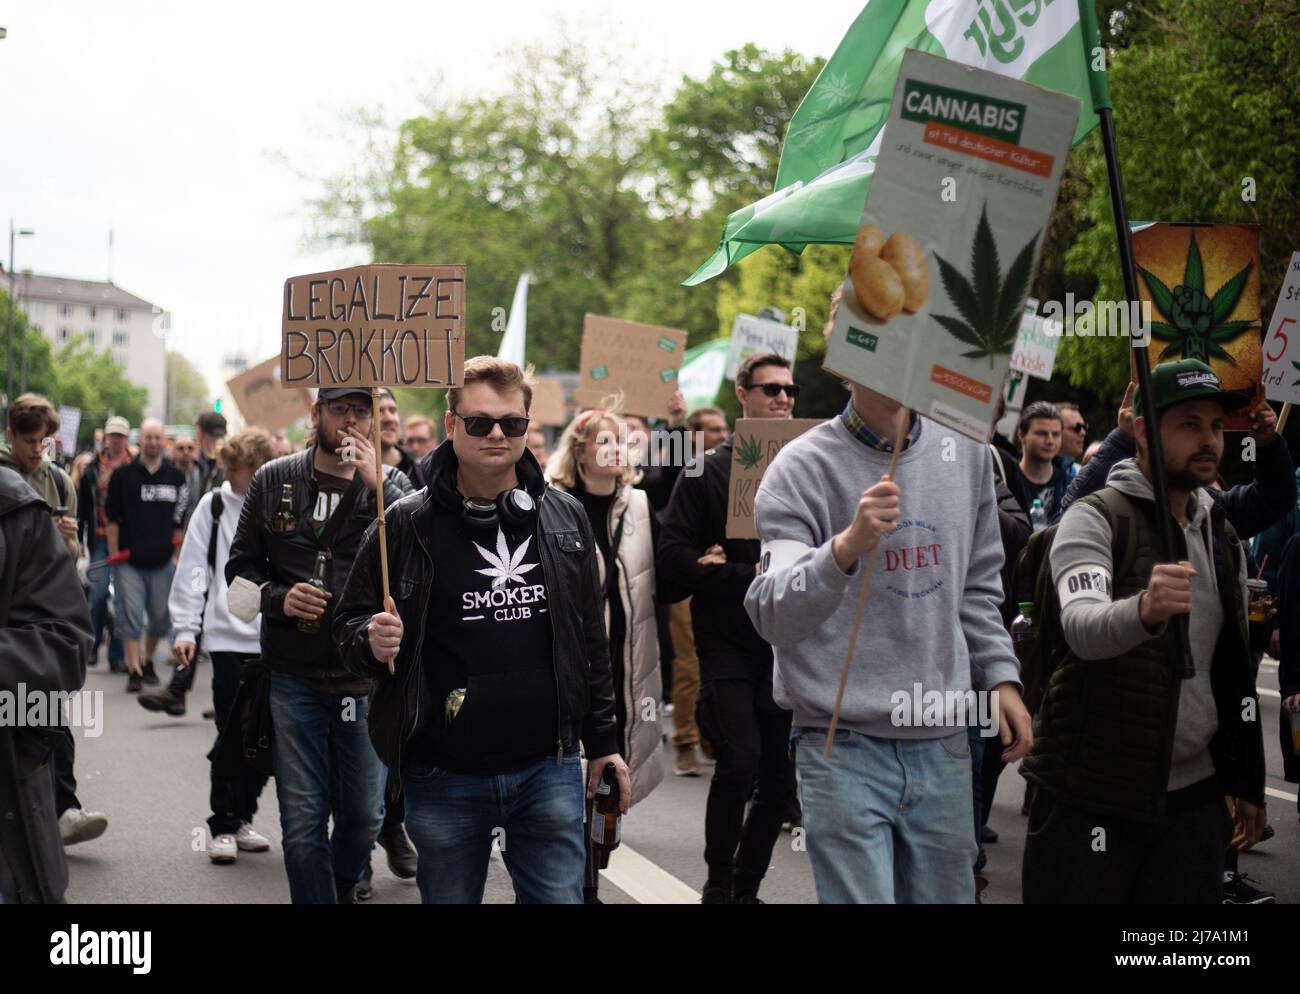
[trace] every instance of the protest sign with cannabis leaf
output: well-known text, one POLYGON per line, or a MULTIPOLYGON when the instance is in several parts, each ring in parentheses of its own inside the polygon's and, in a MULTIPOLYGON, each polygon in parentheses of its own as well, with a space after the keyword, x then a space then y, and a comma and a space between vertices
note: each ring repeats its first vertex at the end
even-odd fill
MULTIPOLYGON (((1150 333, 1153 347, 1145 351, 1151 365, 1190 357, 1207 363, 1219 377, 1224 389, 1253 394, 1256 403, 1263 398, 1263 358, 1260 343, 1259 269, 1260 260, 1258 227, 1252 225, 1167 223, 1135 225, 1132 243, 1141 300, 1151 300, 1150 333)), ((1246 412, 1230 414, 1225 427, 1238 430, 1250 427, 1246 412)))
POLYGON ((1022 319, 1025 303, 1078 117, 1079 101, 1055 92, 912 50, 905 52, 868 199, 859 221, 858 239, 831 323, 824 366, 841 377, 890 398, 936 422, 980 442, 986 442, 1022 319))
POLYGON ((1028 290, 1039 232, 1033 236, 1016 257, 1004 278, 1001 274, 996 242, 988 222, 986 203, 981 212, 972 247, 972 277, 969 281, 958 269, 936 253, 935 257, 945 290, 964 320, 937 314, 931 316, 958 341, 975 348, 961 354, 964 358, 977 359, 988 358, 990 368, 994 367, 996 356, 1005 354, 1009 356, 1019 331, 1023 302, 1028 290))
POLYGON ((754 501, 764 473, 771 462, 787 443, 822 422, 815 419, 742 419, 736 421, 728 493, 728 515, 726 527, 726 538, 758 538, 754 516, 754 501))

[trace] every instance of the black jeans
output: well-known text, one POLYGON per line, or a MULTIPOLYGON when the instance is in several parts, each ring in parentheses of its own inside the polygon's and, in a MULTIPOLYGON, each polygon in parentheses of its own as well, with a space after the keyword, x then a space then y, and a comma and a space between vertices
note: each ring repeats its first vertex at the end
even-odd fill
POLYGON ((212 812, 208 824, 212 836, 236 833, 242 822, 251 822, 257 810, 257 800, 268 778, 246 765, 227 775, 219 775, 215 761, 222 734, 226 726, 237 695, 241 671, 245 662, 257 658, 257 653, 210 652, 213 676, 213 699, 218 738, 208 756, 211 763, 210 803, 212 812))
POLYGON ((66 726, 60 726, 58 743, 53 750, 53 765, 55 785, 55 812, 60 816, 67 810, 81 806, 76 794, 76 782, 74 774, 75 746, 72 731, 66 726))
POLYGON ((775 705, 770 680, 716 679, 703 681, 697 704, 697 720, 703 736, 715 749, 716 766, 708 794, 705 831, 709 885, 726 887, 733 884, 736 895, 755 894, 770 862, 772 851, 795 795, 795 767, 790 755, 791 713, 775 705), (746 816, 746 803, 753 800, 746 816))
POLYGON ((1062 802, 1045 789, 1036 789, 1031 807, 1023 864, 1023 903, 1221 904, 1225 849, 1231 837, 1231 820, 1216 780, 1211 778, 1168 795, 1165 815, 1157 823, 1142 823, 1091 813, 1062 802))

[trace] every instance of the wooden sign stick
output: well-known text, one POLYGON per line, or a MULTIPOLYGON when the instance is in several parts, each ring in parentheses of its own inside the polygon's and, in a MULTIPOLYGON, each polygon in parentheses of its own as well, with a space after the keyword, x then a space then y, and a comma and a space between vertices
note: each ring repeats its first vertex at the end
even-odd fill
MULTIPOLYGON (((874 548, 865 563, 862 585, 858 599, 847 650, 823 755, 824 760, 829 760, 834 740, 862 618, 871 583, 876 557, 874 548)), ((906 407, 900 407, 896 427, 894 449, 886 477, 893 480, 910 420, 910 410, 906 407)))
POLYGON ((1276 434, 1281 435, 1284 430, 1291 408, 1291 402, 1284 402, 1282 409, 1278 418, 1276 429, 1276 434))
MULTIPOLYGON (((379 411, 380 391, 378 387, 371 387, 373 440, 376 480, 376 499, 383 600, 384 610, 390 613, 395 613, 395 605, 390 595, 389 575, 387 557, 383 466, 382 457, 380 415, 379 411)), ((390 674, 395 674, 395 657, 386 660, 390 674)))

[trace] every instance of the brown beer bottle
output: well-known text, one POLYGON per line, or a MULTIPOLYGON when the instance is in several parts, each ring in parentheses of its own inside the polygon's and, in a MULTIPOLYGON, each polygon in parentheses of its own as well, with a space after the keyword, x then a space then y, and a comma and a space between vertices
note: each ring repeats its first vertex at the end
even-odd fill
POLYGON ((291 483, 284 483, 278 511, 273 521, 272 532, 281 534, 294 532, 297 528, 297 519, 293 509, 293 488, 291 483))
MULTIPOLYGON (((327 553, 320 550, 317 554, 312 576, 308 582, 313 587, 322 592, 327 591, 328 563, 327 553)), ((320 619, 299 618, 297 626, 299 632, 312 635, 318 634, 320 629, 320 619)))
POLYGON ((621 842, 621 815, 619 809, 619 791, 616 770, 612 763, 606 766, 602 773, 601 780, 597 788, 590 820, 589 831, 593 849, 598 852, 612 852, 621 842))

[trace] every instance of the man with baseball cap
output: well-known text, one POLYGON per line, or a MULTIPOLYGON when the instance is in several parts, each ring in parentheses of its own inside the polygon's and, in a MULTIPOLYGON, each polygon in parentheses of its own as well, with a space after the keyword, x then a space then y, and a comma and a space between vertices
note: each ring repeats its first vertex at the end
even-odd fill
POLYGON ((281 816, 285 864, 293 903, 352 903, 369 896, 367 864, 382 823, 384 771, 367 735, 370 681, 345 670, 330 631, 333 612, 367 528, 376 518, 376 489, 386 506, 412 490, 401 471, 386 466, 377 480, 369 390, 335 386, 320 390, 311 414, 315 438, 306 450, 267 462, 252 476, 225 571, 231 615, 249 622, 261 611, 260 643, 263 662, 271 673, 270 706, 274 731, 273 767, 281 816), (327 567, 324 591, 308 582, 322 553, 327 567))
MULTIPOLYGON (((79 531, 92 563, 104 563, 109 555, 106 507, 109 480, 114 470, 133 461, 128 446, 130 425, 126 417, 112 416, 105 422, 103 446, 96 458, 85 467, 78 490, 77 502, 79 531)), ((107 620, 107 612, 113 567, 104 564, 89 571, 90 609, 95 642, 89 663, 95 665, 107 620)), ((109 641, 108 662, 112 672, 126 672, 125 651, 120 639, 114 636, 109 641)))
POLYGON ((1036 722, 1034 746, 1021 771, 1036 786, 1024 855, 1023 890, 1025 903, 1218 903, 1222 900, 1223 854, 1234 831, 1224 797, 1235 798, 1236 833, 1252 846, 1264 826, 1264 757, 1248 635, 1245 556, 1232 524, 1203 487, 1216 478, 1224 447, 1224 416, 1248 404, 1247 396, 1223 391, 1217 376, 1203 361, 1185 360, 1158 365, 1150 375, 1168 483, 1168 507, 1156 507, 1144 417, 1136 418, 1137 456, 1114 465, 1103 489, 1072 504, 1057 528, 1049 560, 1061 607, 1060 623, 1069 651, 1050 676, 1036 722), (1184 678, 1174 635, 1177 618, 1188 615, 1192 676, 1184 678), (1158 516, 1169 512, 1177 522, 1175 562, 1163 562, 1158 516))

